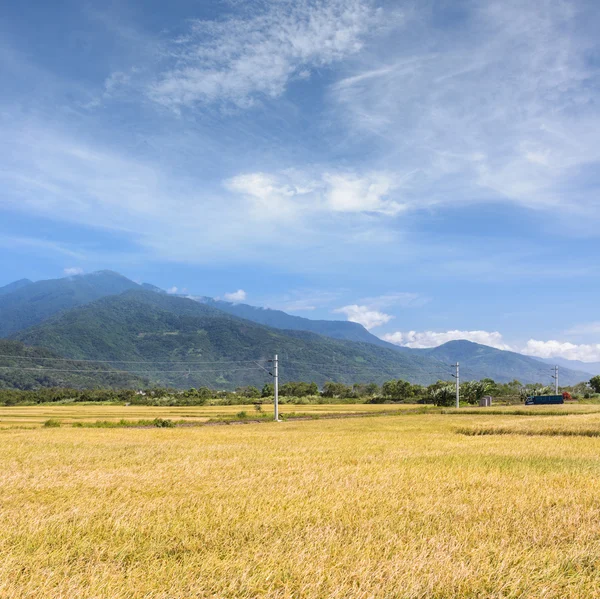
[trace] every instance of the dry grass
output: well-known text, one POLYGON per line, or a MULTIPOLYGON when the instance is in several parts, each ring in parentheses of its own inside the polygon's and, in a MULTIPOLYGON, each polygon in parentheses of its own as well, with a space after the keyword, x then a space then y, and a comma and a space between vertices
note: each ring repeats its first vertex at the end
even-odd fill
MULTIPOLYGON (((152 420, 156 418, 202 422, 215 418, 234 416, 241 411, 246 411, 249 417, 257 413, 252 405, 168 407, 109 405, 79 405, 75 404, 63 405, 44 404, 37 406, 22 406, 0 407, 0 429, 18 426, 42 426, 44 422, 50 419, 58 420, 63 424, 82 422, 132 420, 152 420)), ((338 414, 371 413, 433 408, 431 406, 370 404, 311 404, 301 405, 288 404, 280 406, 280 414, 297 412, 312 414, 338 414)), ((262 414, 273 415, 272 405, 264 404, 262 414)))
POLYGON ((503 419, 501 424, 497 421, 479 418, 476 426, 462 426, 455 429, 458 433, 470 436, 503 435, 546 436, 575 436, 600 437, 600 413, 595 412, 581 413, 574 414, 564 414, 560 419, 552 418, 540 418, 514 419, 510 421, 503 419))
MULTIPOLYGON (((111 429, 45 428, 0 431, 0 598, 25 598, 300 598, 592 598, 600 595, 600 439, 579 437, 463 436, 454 431, 467 423, 462 415, 416 414, 398 417, 292 422, 254 426, 175 429, 111 429)), ((471 426, 522 426, 518 415, 469 415, 471 426)), ((574 422, 600 418, 594 415, 527 418, 527 426, 568 427, 574 422)))

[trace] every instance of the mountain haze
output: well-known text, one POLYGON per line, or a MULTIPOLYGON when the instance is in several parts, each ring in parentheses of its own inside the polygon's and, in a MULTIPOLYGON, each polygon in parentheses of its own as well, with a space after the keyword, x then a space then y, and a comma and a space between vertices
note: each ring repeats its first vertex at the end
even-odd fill
POLYGON ((328 320, 315 320, 288 314, 280 310, 258 307, 245 304, 228 302, 207 297, 202 297, 194 299, 228 313, 257 323, 279 329, 309 331, 332 338, 373 344, 398 351, 403 349, 379 338, 372 334, 360 324, 348 321, 328 320))
POLYGON ((100 271, 86 275, 80 275, 64 278, 25 283, 26 280, 16 282, 6 287, 12 288, 7 292, 0 294, 0 337, 6 337, 13 333, 39 323, 59 312, 79 306, 109 295, 119 294, 128 289, 139 288, 139 285, 119 274, 111 271, 100 271))
POLYGON ((567 368, 573 370, 585 372, 587 374, 592 373, 593 376, 600 374, 600 362, 586 362, 558 357, 548 358, 534 358, 547 364, 559 366, 562 372, 563 368, 567 368))
MULTIPOLYGON (((441 346, 427 349, 415 350, 423 355, 428 356, 449 364, 459 362, 461 366, 461 376, 462 380, 471 379, 479 379, 488 377, 500 382, 506 382, 516 379, 523 383, 542 383, 547 385, 553 383, 551 367, 545 365, 537 359, 514 352, 497 349, 465 340, 449 341, 441 346)), ((564 385, 572 385, 591 378, 591 374, 564 368, 560 371, 560 382, 564 385)))
POLYGON ((2 287, 0 287, 0 295, 5 295, 22 288, 32 284, 32 281, 28 279, 20 279, 20 280, 13 282, 2 287))

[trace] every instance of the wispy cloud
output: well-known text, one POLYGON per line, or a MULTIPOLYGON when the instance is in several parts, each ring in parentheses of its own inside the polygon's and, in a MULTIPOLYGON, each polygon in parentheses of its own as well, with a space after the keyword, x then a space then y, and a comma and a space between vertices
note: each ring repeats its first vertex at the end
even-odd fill
POLYGON ((572 327, 565 332, 569 335, 579 336, 596 335, 600 335, 600 321, 595 321, 587 323, 579 324, 572 327))
POLYGON ((390 194, 396 187, 393 176, 383 172, 371 172, 359 175, 353 172, 323 172, 319 174, 298 170, 289 170, 277 173, 251 173, 239 175, 225 182, 227 188, 248 198, 254 203, 256 210, 260 211, 268 218, 295 218, 317 212, 342 213, 371 213, 389 216, 393 216, 406 209, 401 203, 390 198, 390 194))
POLYGON ((341 313, 346 315, 348 320, 362 325, 368 330, 378 327, 390 321, 394 316, 385 313, 371 308, 369 306, 353 304, 354 305, 349 305, 333 310, 334 313, 341 313))
POLYGON ((63 271, 66 276, 74 276, 83 274, 84 272, 83 268, 79 267, 65 267, 63 271))
POLYGON ((84 253, 72 249, 60 243, 39 238, 31 237, 4 235, 0 235, 0 247, 6 249, 15 249, 15 248, 33 251, 34 252, 48 252, 55 253, 75 259, 85 259, 84 253))
POLYGON ((282 94, 291 80, 309 78, 312 70, 329 65, 360 50, 363 45, 363 37, 379 16, 369 0, 281 0, 253 4, 252 14, 238 16, 219 21, 193 20, 188 31, 171 42, 167 51, 168 66, 148 89, 149 97, 159 104, 176 109, 202 103, 224 102, 237 107, 249 107, 262 98, 276 98, 282 94))
POLYGON ((360 302, 376 308, 403 307, 401 308, 418 307, 422 306, 430 301, 431 299, 419 293, 411 292, 389 292, 379 296, 363 298, 360 302))
POLYGON ((315 289, 296 289, 274 298, 266 298, 262 303, 268 308, 282 310, 288 312, 296 312, 313 311, 328 305, 335 301, 339 298, 341 291, 330 291, 315 289))
POLYGON ((444 332, 425 331, 419 332, 415 331, 401 332, 396 332, 383 335, 382 339, 400 346, 414 348, 423 348, 436 347, 450 341, 459 340, 466 340, 504 350, 514 349, 504 342, 502 334, 498 332, 491 332, 480 330, 469 331, 459 330, 451 330, 444 332))
POLYGON ((224 299, 230 302, 237 303, 245 301, 247 297, 247 293, 243 289, 239 289, 234 292, 224 293, 224 299))
POLYGON ((474 202, 514 202, 534 209, 551 210, 563 207, 599 217, 597 194, 580 193, 576 189, 586 186, 585 165, 600 161, 599 127, 600 109, 594 99, 599 87, 600 73, 598 62, 588 59, 597 39, 598 14, 592 3, 492 1, 473 5, 461 22, 460 34, 443 32, 418 10, 402 35, 406 41, 395 54, 385 44, 362 54, 363 71, 340 80, 331 89, 335 112, 341 121, 352 123, 351 134, 368 140, 380 150, 384 169, 392 163, 398 164, 397 174, 417 169, 420 175, 414 178, 405 195, 420 198, 421 204, 430 206, 474 202))

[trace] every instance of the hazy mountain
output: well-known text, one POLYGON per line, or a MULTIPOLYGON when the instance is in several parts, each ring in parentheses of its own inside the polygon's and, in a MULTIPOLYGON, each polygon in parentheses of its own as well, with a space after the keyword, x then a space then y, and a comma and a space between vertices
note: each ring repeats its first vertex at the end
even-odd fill
POLYGON ((444 372, 434 358, 396 351, 371 344, 334 339, 308 332, 275 329, 233 316, 208 305, 184 298, 140 290, 130 290, 118 296, 110 296, 53 317, 41 324, 19 333, 14 336, 27 344, 53 349, 66 357, 121 361, 112 362, 116 367, 147 375, 156 382, 183 387, 206 385, 227 388, 248 384, 261 385, 271 380, 267 373, 254 363, 271 358, 276 352, 280 354, 282 380, 313 380, 320 384, 330 379, 349 383, 374 381, 381 382, 394 378, 405 378, 415 382, 429 383, 443 377, 444 372))
POLYGON ((153 291, 157 293, 161 293, 163 294, 167 293, 166 291, 154 285, 147 283, 141 283, 141 288, 146 290, 149 291, 153 291))
POLYGON ((100 271, 95 273, 41 281, 25 284, 19 284, 16 289, 0 295, 0 337, 5 337, 17 331, 22 330, 38 323, 59 312, 88 303, 108 295, 119 294, 128 289, 139 288, 139 285, 119 274, 111 271, 100 271))
POLYGON ((4 295, 12 292, 22 288, 31 284, 32 284, 32 281, 24 278, 17 281, 11 283, 0 288, 0 295, 4 295))
POLYGON ((54 352, 44 348, 26 346, 20 342, 0 339, 0 390, 4 388, 32 389, 42 387, 103 388, 113 388, 144 387, 148 385, 148 380, 130 373, 116 372, 108 364, 84 363, 64 359, 54 352))
POLYGON ((291 315, 279 310, 252 306, 245 304, 228 302, 207 297, 194 298, 194 299, 228 313, 251 321, 278 329, 307 331, 337 339, 369 343, 397 351, 402 349, 375 336, 361 325, 355 322, 331 320, 314 320, 302 317, 291 315))
MULTIPOLYGON (((537 382, 547 384, 552 384, 552 368, 534 358, 510 351, 505 351, 464 340, 449 342, 438 347, 426 349, 414 350, 424 355, 435 358, 449 365, 458 361, 461 365, 461 376, 463 380, 488 377, 500 382, 506 382, 516 379, 524 383, 537 382)), ((560 383, 564 385, 571 385, 590 378, 590 374, 570 369, 562 368, 560 374, 560 383)))
POLYGON ((535 357, 535 359, 551 365, 557 365, 560 367, 559 376, 563 368, 567 368, 573 370, 581 371, 585 373, 589 376, 590 374, 594 376, 600 374, 600 362, 585 362, 577 360, 571 360, 559 357, 549 358, 543 358, 535 357))

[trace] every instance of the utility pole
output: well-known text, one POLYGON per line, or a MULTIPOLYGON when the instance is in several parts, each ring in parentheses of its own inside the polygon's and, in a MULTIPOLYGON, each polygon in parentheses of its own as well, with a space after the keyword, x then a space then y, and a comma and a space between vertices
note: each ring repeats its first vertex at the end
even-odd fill
POLYGON ((552 377, 555 381, 555 395, 559 395, 559 366, 555 364, 554 370, 554 374, 552 377))
POLYGON ((460 374, 459 363, 457 360, 456 367, 456 407, 458 410, 460 403, 460 374))
POLYGON ((267 360, 267 364, 273 364, 273 368, 272 371, 262 366, 259 362, 255 362, 256 366, 267 372, 268 375, 273 377, 274 383, 274 420, 280 423, 279 416, 278 395, 279 389, 278 356, 276 353, 273 360, 267 360))
POLYGON ((456 370, 456 374, 452 375, 456 380, 456 407, 458 410, 460 403, 460 374, 459 363, 457 360, 457 363, 452 365, 456 370))
POLYGON ((279 381, 278 370, 278 356, 277 353, 274 357, 274 416, 274 420, 279 423, 278 393, 278 386, 279 381))

